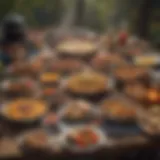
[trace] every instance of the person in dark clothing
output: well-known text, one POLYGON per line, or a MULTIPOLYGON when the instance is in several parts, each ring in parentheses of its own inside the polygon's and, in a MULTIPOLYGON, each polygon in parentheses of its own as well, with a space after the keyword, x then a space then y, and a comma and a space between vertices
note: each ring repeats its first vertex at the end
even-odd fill
POLYGON ((17 57, 16 53, 20 50, 24 49, 27 41, 26 36, 26 26, 25 21, 23 17, 24 16, 16 15, 18 14, 14 14, 6 16, 2 22, 1 29, 1 37, 0 42, 1 46, 0 55, 0 64, 6 66, 12 64, 12 63, 17 57))

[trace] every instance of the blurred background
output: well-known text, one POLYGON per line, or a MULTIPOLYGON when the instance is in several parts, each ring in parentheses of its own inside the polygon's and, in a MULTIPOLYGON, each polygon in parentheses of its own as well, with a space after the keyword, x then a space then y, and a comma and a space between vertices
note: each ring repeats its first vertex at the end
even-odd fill
POLYGON ((108 154, 112 159, 125 160, 160 160, 160 117, 160 60, 158 47, 160 47, 160 0, 0 0, 0 62, 0 160, 2 156, 22 155, 22 159, 26 156, 33 157, 25 159, 50 159, 41 157, 41 150, 44 157, 52 155, 65 158, 66 151, 72 155, 72 151, 76 145, 83 150, 94 147, 101 141, 101 132, 106 138, 103 143, 102 150, 94 155, 89 153, 86 158, 86 154, 82 155, 78 153, 79 159, 98 159, 103 155, 107 160, 108 154), (74 120, 77 127, 80 123, 85 126, 82 130, 82 136, 78 129, 76 139, 73 131, 73 136, 66 132, 66 128, 75 128, 71 125, 74 120), (9 14, 17 13, 25 17, 27 23, 21 24, 21 18, 8 18, 9 22, 2 21, 9 14), (103 108, 101 101, 107 102, 113 94, 113 98, 112 103, 106 103, 103 108), (88 130, 92 125, 97 127, 101 131, 100 135, 95 129, 88 130), (23 136, 25 131, 30 131, 34 134, 29 135, 29 142, 27 136, 23 136), (34 130, 41 129, 42 133, 35 134, 34 130), (13 22, 18 23, 18 29, 14 29, 16 28, 13 22), (43 111, 42 112, 38 104, 42 104, 43 111), (78 101, 79 98, 88 102, 78 101), (36 116, 40 109, 41 115, 36 116), (37 105, 34 100, 40 100, 37 105), (9 138, 9 142, 4 139, 5 137, 9 138), (31 98, 31 102, 27 103, 29 98, 31 98), (13 101, 12 106, 8 101, 13 101), (3 109, 9 105, 9 109, 3 109), (21 103, 17 102, 18 97, 21 103), (13 107, 13 111, 8 110, 13 107), (44 100, 47 104, 43 104, 44 100), (19 142, 19 137, 22 138, 19 142))
POLYGON ((7 0, 5 1, 0 1, 0 21, 8 12, 17 12, 25 16, 30 27, 33 28, 46 29, 57 26, 65 27, 69 27, 76 25, 91 29, 100 32, 106 31, 108 27, 109 28, 116 29, 122 27, 126 27, 134 33, 145 39, 149 39, 155 44, 159 45, 160 41, 160 21, 158 21, 160 18, 160 0, 137 0, 139 1, 131 0, 7 0))

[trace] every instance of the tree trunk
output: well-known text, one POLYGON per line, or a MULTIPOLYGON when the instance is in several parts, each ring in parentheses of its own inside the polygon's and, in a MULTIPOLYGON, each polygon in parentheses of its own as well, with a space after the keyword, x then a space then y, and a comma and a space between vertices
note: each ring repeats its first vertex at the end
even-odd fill
POLYGON ((75 7, 75 25, 83 25, 84 16, 85 10, 85 0, 76 0, 75 7))
MULTIPOLYGON (((67 5, 63 8, 65 9, 64 12, 63 17, 61 19, 61 25, 60 23, 61 28, 65 28, 63 29, 68 28, 69 28, 73 25, 74 21, 75 17, 74 19, 75 13, 75 0, 69 0, 67 1, 69 4, 70 5, 66 4, 67 5)), ((64 3, 65 3, 66 0, 64 0, 63 4, 64 3)))
POLYGON ((136 25, 138 35, 142 38, 148 38, 149 26, 151 14, 152 8, 152 0, 144 0, 142 4, 141 5, 138 16, 139 16, 137 23, 137 27, 136 25))

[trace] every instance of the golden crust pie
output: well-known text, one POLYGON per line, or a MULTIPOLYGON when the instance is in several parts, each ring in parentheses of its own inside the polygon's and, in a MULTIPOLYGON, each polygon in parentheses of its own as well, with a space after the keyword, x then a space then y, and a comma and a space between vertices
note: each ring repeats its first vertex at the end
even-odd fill
POLYGON ((107 79, 106 76, 103 75, 95 72, 87 72, 85 73, 81 73, 76 75, 72 77, 70 77, 69 81, 68 79, 68 84, 67 86, 68 90, 74 93, 87 94, 92 94, 105 92, 106 90, 107 79))
POLYGON ((72 40, 68 41, 65 41, 58 45, 57 49, 59 53, 67 53, 71 55, 75 55, 84 56, 84 55, 92 53, 96 51, 96 44, 95 46, 92 42, 85 40, 81 41, 83 40, 72 40))
POLYGON ((18 120, 16 121, 22 120, 26 120, 35 119, 40 117, 46 113, 47 109, 46 103, 45 103, 42 101, 35 100, 29 99, 20 99, 13 101, 8 104, 5 109, 5 116, 9 118, 9 119, 18 120))

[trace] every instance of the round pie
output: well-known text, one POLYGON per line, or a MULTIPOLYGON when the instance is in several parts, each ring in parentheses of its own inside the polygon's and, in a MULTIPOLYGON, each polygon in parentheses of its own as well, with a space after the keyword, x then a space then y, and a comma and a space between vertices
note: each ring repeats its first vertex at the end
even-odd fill
POLYGON ((38 61, 34 63, 26 62, 22 62, 14 64, 9 67, 9 71, 8 72, 14 75, 23 76, 23 75, 27 76, 25 75, 29 76, 28 75, 34 76, 41 72, 42 66, 41 62, 38 62, 38 61))
POLYGON ((117 79, 123 80, 125 81, 134 80, 138 78, 143 77, 145 75, 147 75, 147 70, 144 68, 132 66, 126 65, 121 67, 120 67, 115 70, 114 74, 117 79))
POLYGON ((72 92, 72 93, 81 94, 90 94, 88 95, 93 94, 102 93, 106 91, 106 85, 108 81, 108 79, 103 75, 99 73, 93 72, 82 72, 84 73, 80 73, 69 78, 67 85, 68 90, 72 92))
POLYGON ((26 148, 40 149, 44 149, 48 147, 48 135, 43 131, 39 130, 37 131, 36 131, 29 133, 25 135, 22 142, 24 146, 28 147, 26 148))
POLYGON ((9 119, 17 121, 27 121, 34 120, 43 116, 47 111, 47 105, 43 101, 28 99, 18 99, 13 101, 12 101, 5 106, 4 107, 2 111, 3 115, 9 119))
POLYGON ((147 88, 143 85, 138 83, 128 83, 130 84, 126 84, 124 88, 124 90, 125 94, 131 97, 132 98, 137 99, 135 100, 140 100, 141 101, 146 99, 147 92, 147 88))
POLYGON ((104 117, 108 119, 123 120, 131 120, 135 119, 136 115, 136 110, 134 104, 129 104, 131 103, 118 98, 106 100, 102 103, 101 107, 101 111, 103 116, 104 117))
POLYGON ((66 54, 74 56, 83 56, 81 57, 88 55, 92 54, 92 53, 96 52, 96 45, 93 43, 89 41, 85 40, 81 41, 83 40, 67 40, 69 41, 65 41, 58 45, 57 47, 57 51, 60 53, 66 54))

